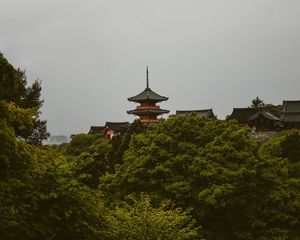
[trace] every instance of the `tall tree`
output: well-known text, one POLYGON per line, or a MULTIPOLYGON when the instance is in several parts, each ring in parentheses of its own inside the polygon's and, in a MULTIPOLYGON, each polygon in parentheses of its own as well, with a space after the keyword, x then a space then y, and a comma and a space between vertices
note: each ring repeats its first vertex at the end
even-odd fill
POLYGON ((81 173, 82 165, 75 159, 70 159, 50 150, 46 151, 16 138, 13 128, 19 127, 20 128, 26 128, 32 124, 32 109, 24 109, 19 107, 14 104, 0 101, 0 213, 0 239, 12 240, 17 239, 24 240, 31 239, 35 240, 40 239, 89 239, 93 240, 98 239, 106 239, 104 231, 105 225, 105 209, 102 203, 99 192, 90 188, 81 181, 87 176, 81 173))
POLYGON ((16 128, 14 129, 16 133, 17 137, 25 139, 29 143, 37 145, 41 145, 43 140, 47 139, 49 135, 46 128, 46 122, 40 119, 41 109, 43 102, 41 98, 41 82, 38 80, 34 81, 32 85, 28 85, 25 72, 19 69, 15 69, 0 52, 0 100, 8 102, 13 102, 19 106, 25 109, 29 109, 30 108, 35 110, 32 116, 33 123, 30 127, 21 129, 16 128))
POLYGON ((257 97, 251 101, 252 105, 251 103, 251 107, 257 108, 262 107, 266 106, 265 105, 264 101, 262 100, 258 97, 257 97))

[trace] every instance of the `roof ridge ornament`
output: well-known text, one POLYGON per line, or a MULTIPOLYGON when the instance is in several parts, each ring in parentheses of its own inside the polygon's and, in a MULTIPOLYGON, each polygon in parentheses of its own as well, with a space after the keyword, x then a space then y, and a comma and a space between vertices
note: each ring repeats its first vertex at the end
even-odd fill
POLYGON ((149 79, 148 66, 146 66, 146 89, 149 89, 149 79))

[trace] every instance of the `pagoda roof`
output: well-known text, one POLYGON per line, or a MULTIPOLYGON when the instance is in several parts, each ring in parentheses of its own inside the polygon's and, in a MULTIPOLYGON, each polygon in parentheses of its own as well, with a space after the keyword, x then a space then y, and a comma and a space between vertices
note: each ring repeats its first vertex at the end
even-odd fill
POLYGON ((265 108, 234 108, 232 113, 229 117, 229 119, 235 119, 239 122, 247 122, 252 121, 259 117, 259 116, 263 116, 263 117, 273 121, 279 121, 280 119, 274 114, 265 108))
POLYGON ((300 100, 294 100, 292 101, 283 101, 283 110, 282 115, 281 117, 282 121, 287 122, 300 122, 300 100))
POLYGON ((203 109, 201 110, 176 110, 176 115, 179 116, 183 116, 193 113, 195 113, 206 119, 214 118, 215 116, 212 109, 203 109))
POLYGON ((156 93, 149 88, 146 88, 146 89, 137 95, 132 97, 128 98, 129 101, 138 102, 143 102, 148 101, 159 102, 168 100, 168 97, 162 96, 156 93))
POLYGON ((165 114, 169 113, 169 110, 159 109, 133 109, 135 110, 131 110, 127 111, 128 114, 143 115, 150 115, 148 114, 157 115, 165 114))
POLYGON ((158 94, 151 90, 151 89, 149 86, 149 79, 148 68, 147 66, 146 73, 146 86, 145 90, 138 94, 138 95, 128 98, 128 101, 136 102, 140 103, 148 101, 155 102, 159 102, 168 100, 168 97, 162 96, 158 94))

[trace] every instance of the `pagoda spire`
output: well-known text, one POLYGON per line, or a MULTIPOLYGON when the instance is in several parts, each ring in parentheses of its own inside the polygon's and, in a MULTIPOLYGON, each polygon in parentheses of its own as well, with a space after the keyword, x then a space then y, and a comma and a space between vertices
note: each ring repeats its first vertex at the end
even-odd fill
POLYGON ((148 66, 146 68, 146 89, 149 89, 149 79, 148 66))

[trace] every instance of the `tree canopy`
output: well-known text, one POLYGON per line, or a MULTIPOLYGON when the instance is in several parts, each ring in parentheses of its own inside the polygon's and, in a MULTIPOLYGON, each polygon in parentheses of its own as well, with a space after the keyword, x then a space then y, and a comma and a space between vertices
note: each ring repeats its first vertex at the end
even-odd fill
POLYGON ((44 100, 41 100, 41 81, 37 80, 30 85, 28 85, 25 72, 19 69, 15 69, 0 52, 0 100, 5 101, 9 103, 11 102, 24 109, 30 109, 34 110, 32 114, 33 121, 30 127, 20 129, 19 127, 14 128, 16 135, 24 139, 29 143, 37 145, 41 145, 43 140, 47 139, 49 135, 46 128, 46 121, 40 119, 41 108, 44 100))
POLYGON ((288 188, 287 184, 291 180, 283 167, 285 163, 284 158, 274 158, 270 156, 259 156, 260 145, 249 134, 250 129, 239 127, 234 121, 212 121, 208 122, 196 115, 189 115, 185 117, 173 117, 141 134, 133 135, 129 147, 124 156, 124 163, 116 166, 116 173, 108 173, 103 177, 100 185, 107 197, 108 202, 120 201, 130 194, 138 194, 143 191, 159 202, 168 199, 173 200, 178 207, 190 208, 195 219, 203 226, 203 230, 207 239, 289 239, 295 232, 290 229, 297 229, 299 222, 297 204, 299 200, 298 195, 287 197, 288 188), (286 206, 281 204, 286 200, 286 206))
POLYGON ((181 209, 172 207, 172 204, 168 203, 164 203, 157 207, 156 208, 152 206, 150 197, 141 193, 138 199, 132 199, 132 204, 124 203, 122 207, 117 207, 116 209, 109 219, 110 225, 110 232, 115 240, 187 240, 191 239, 192 240, 201 239, 200 227, 195 227, 195 220, 192 219, 188 212, 181 209))

